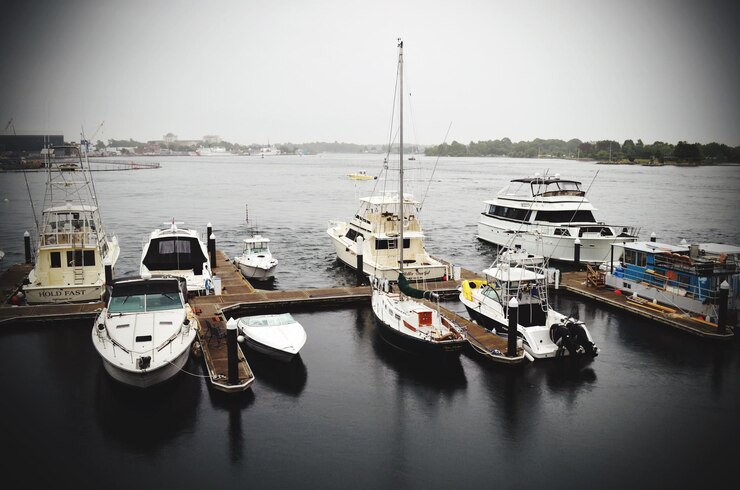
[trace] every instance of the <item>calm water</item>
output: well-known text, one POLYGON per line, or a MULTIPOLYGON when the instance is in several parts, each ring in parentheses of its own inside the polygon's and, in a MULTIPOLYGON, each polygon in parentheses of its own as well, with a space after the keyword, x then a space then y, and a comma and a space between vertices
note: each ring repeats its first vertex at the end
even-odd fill
MULTIPOLYGON (((1 328, 2 408, 5 480, 16 486, 42 483, 111 488, 237 485, 253 488, 363 488, 554 487, 558 488, 691 487, 733 477, 740 452, 740 341, 708 342, 563 294, 556 296, 556 308, 569 312, 576 305, 602 352, 595 360, 575 363, 539 362, 520 369, 505 369, 465 352, 454 364, 439 366, 404 358, 378 338, 369 307, 295 314, 309 334, 299 362, 285 366, 246 352, 257 379, 251 391, 235 396, 212 391, 204 380, 200 361, 191 357, 187 371, 159 388, 138 392, 117 384, 106 374, 90 340, 91 322, 1 328)), ((353 182, 345 174, 361 169, 377 175, 381 157, 353 155, 316 156, 181 158, 161 159, 162 169, 93 174, 106 229, 116 233, 123 249, 115 274, 137 272, 143 236, 172 217, 202 231, 212 221, 219 248, 237 255, 244 229, 244 205, 269 238, 281 263, 275 287, 281 289, 353 285, 353 273, 336 265, 326 230, 328 219, 350 217, 356 210, 357 196, 368 194, 376 182, 353 182)), ((512 178, 548 171, 583 181, 601 220, 640 226, 645 240, 654 231, 663 241, 696 240, 740 244, 737 216, 740 166, 700 168, 603 166, 554 160, 441 159, 431 184, 422 217, 431 253, 476 271, 490 265, 493 250, 474 239, 481 205, 512 178)), ((7 254, 0 268, 23 260, 22 231, 35 229, 23 174, 0 174, 0 246, 7 254)), ((27 175, 39 210, 43 193, 43 174, 27 175)))

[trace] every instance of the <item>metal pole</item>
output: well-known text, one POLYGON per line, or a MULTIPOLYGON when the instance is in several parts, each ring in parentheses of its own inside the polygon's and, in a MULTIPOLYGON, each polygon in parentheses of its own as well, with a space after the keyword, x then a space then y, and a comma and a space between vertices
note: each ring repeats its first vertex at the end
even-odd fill
POLYGON ((31 245, 30 238, 30 234, 27 230, 24 233, 24 241, 25 259, 25 263, 27 264, 31 264, 32 262, 31 245))
POLYGON ((239 383, 238 368, 237 339, 237 322, 234 318, 230 318, 227 322, 226 328, 227 330, 227 352, 228 374, 228 380, 230 384, 235 385, 239 383))
POLYGON ((728 306, 729 290, 729 283, 725 280, 720 284, 719 293, 718 331, 719 334, 723 334, 727 333, 727 327, 726 329, 727 321, 728 306))
POLYGON ((363 256, 364 240, 362 236, 357 236, 356 241, 357 252, 356 259, 356 277, 358 286, 362 285, 364 281, 364 263, 363 256))
POLYGON ((516 298, 512 297, 508 305, 508 348, 507 357, 515 357, 517 349, 518 325, 518 302, 516 298))
POLYGON ((110 258, 106 257, 105 261, 104 262, 105 278, 105 282, 106 286, 110 286, 111 285, 113 281, 113 277, 112 264, 110 258))
POLYGON ((613 274, 614 271, 612 270, 614 269, 613 264, 614 262, 613 258, 614 254, 614 246, 612 243, 610 246, 610 274, 613 274))

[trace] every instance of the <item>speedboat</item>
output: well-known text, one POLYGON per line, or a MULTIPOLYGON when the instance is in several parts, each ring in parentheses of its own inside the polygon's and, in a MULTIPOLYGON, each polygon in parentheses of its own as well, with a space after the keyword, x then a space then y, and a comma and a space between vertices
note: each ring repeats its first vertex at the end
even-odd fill
POLYGON ((580 262, 599 265, 609 257, 611 245, 636 241, 639 230, 632 226, 618 226, 596 221, 593 212, 597 209, 588 201, 579 181, 561 179, 558 173, 553 176, 541 176, 536 173, 534 177, 514 179, 491 200, 485 202, 485 207, 478 220, 478 239, 506 248, 513 243, 549 259, 567 262, 574 262, 576 239, 580 244, 580 262))
POLYGON ((359 170, 359 171, 349 174, 348 175, 349 178, 355 180, 374 180, 378 178, 367 174, 365 170, 359 170))
POLYGON ((349 222, 334 220, 330 222, 327 232, 331 238, 338 259, 349 267, 356 269, 358 252, 363 258, 363 270, 367 275, 392 281, 397 281, 399 272, 398 244, 403 242, 404 256, 404 273, 410 281, 434 281, 443 280, 450 276, 448 266, 430 256, 425 249, 421 223, 418 218, 421 206, 411 195, 405 194, 402 200, 396 192, 387 192, 382 194, 361 198, 359 210, 349 222), (398 239, 403 227, 403 240, 398 239), (398 226, 403 221, 404 227, 398 226))
POLYGON ((237 322, 237 326, 246 338, 247 345, 256 351, 282 361, 290 361, 298 355, 307 338, 304 328, 288 313, 242 317, 237 322))
POLYGON ((187 292, 195 294, 207 294, 212 287, 213 282, 210 260, 206 245, 195 230, 177 226, 184 224, 173 219, 171 223, 165 223, 165 228, 153 230, 144 242, 140 267, 140 275, 184 277, 187 282, 187 292))
POLYGON ((116 236, 109 237, 104 230, 87 158, 77 146, 63 146, 44 149, 46 172, 46 188, 35 257, 35 265, 28 277, 28 283, 23 286, 26 301, 31 304, 101 301, 106 287, 105 267, 110 266, 111 274, 121 251, 116 236))
POLYGON ((104 368, 114 379, 131 386, 146 388, 170 379, 180 371, 188 359, 191 345, 196 337, 198 323, 186 301, 187 296, 185 279, 173 277, 145 277, 116 280, 113 284, 108 302, 97 318, 92 330, 92 342, 103 361, 104 368))
MULTIPOLYGON (((420 256, 413 253, 419 249, 406 246, 407 234, 411 235, 408 240, 420 244, 421 232, 414 215, 407 215, 404 211, 408 208, 419 210, 413 201, 399 198, 378 201, 371 214, 376 221, 378 227, 371 227, 372 233, 368 233, 368 239, 377 253, 380 242, 384 244, 385 269, 381 269, 376 262, 371 281, 371 304, 380 335, 391 345, 406 352, 431 357, 458 357, 467 343, 466 331, 443 314, 439 304, 439 296, 433 292, 412 288, 405 274, 407 270, 419 276, 418 263, 420 256), (393 290, 387 277, 392 265, 398 284, 398 291, 393 290), (404 259, 406 247, 411 252, 409 260, 404 259), (391 241, 402 246, 389 247, 391 241)), ((400 129, 399 187, 398 196, 403 196, 403 100, 399 97, 400 129)), ((398 50, 399 93, 403 94, 403 43, 399 39, 398 50)), ((369 199, 368 204, 374 203, 369 199)))
POLYGON ((650 241, 626 243, 620 246, 623 250, 621 264, 605 273, 605 285, 635 297, 659 303, 667 307, 667 312, 693 315, 711 323, 717 323, 719 316, 718 292, 725 280, 728 287, 728 310, 730 318, 735 318, 740 305, 740 247, 715 243, 676 245, 650 241))
POLYGON ((258 234, 247 238, 243 240, 244 246, 242 255, 235 257, 234 262, 237 266, 244 277, 248 279, 265 280, 271 279, 274 275, 279 261, 273 257, 269 248, 269 239, 258 234))
POLYGON ((491 267, 483 271, 486 280, 463 280, 459 297, 473 321, 501 336, 508 337, 509 316, 511 300, 515 298, 517 306, 517 336, 522 338, 524 350, 535 359, 568 356, 596 356, 599 351, 584 323, 572 316, 563 315, 550 307, 547 286, 548 273, 544 257, 530 254, 519 248, 502 250, 491 267))

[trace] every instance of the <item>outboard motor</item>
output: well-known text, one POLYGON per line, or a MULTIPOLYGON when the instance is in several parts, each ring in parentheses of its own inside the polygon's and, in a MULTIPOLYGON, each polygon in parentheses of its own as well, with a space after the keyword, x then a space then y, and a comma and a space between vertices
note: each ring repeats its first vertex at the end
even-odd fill
POLYGON ((574 341, 583 349, 583 354, 595 357, 598 353, 598 349, 593 342, 590 341, 583 323, 569 318, 566 324, 574 341))
POLYGON ((550 338, 559 348, 557 355, 559 357, 564 355, 564 349, 567 349, 571 356, 576 355, 579 346, 575 338, 568 327, 567 320, 563 322, 551 325, 550 330, 550 338))

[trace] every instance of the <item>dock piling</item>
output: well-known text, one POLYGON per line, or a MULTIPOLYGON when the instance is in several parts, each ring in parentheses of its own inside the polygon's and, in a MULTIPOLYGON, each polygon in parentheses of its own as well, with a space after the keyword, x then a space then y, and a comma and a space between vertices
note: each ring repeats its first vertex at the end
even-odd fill
POLYGON ((357 236, 356 243, 357 250, 356 263, 356 274, 357 286, 361 286, 364 281, 364 263, 363 256, 364 240, 362 236, 357 236))
POLYGON ((215 234, 211 233, 208 238, 207 247, 210 256, 211 268, 212 271, 217 265, 216 255, 216 239, 215 234))
POLYGON ((25 259, 25 263, 27 264, 31 264, 32 262, 31 245, 30 238, 30 234, 27 230, 24 233, 24 243, 25 259))
POLYGON ((719 307, 717 329, 719 334, 726 334, 727 315, 728 309, 729 287, 729 283, 725 280, 720 284, 719 291, 719 307))
POLYGON ((657 236, 655 232, 652 232, 650 236, 650 242, 656 242, 657 240, 657 236))
POLYGON ((512 297, 508 305, 508 345, 507 356, 512 357, 516 356, 518 332, 518 302, 516 298, 512 297))
POLYGON ((235 385, 239 383, 238 366, 237 341, 237 321, 232 317, 227 322, 226 328, 227 332, 227 344, 228 380, 230 384, 235 385))
POLYGON ((576 238, 574 242, 574 264, 576 267, 580 267, 580 254, 581 242, 579 238, 576 238))

